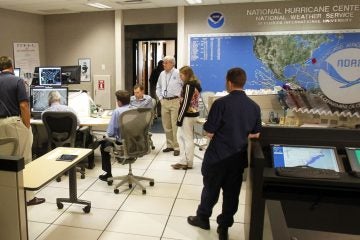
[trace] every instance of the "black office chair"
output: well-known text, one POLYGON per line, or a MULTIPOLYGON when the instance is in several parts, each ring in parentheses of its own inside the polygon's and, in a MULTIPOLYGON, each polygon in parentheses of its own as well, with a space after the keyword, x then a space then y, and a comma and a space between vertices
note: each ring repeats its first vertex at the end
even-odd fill
POLYGON ((16 138, 10 137, 6 137, 4 138, 0 138, 0 153, 1 155, 12 156, 16 155, 18 147, 18 141, 16 138))
POLYGON ((139 181, 144 180, 150 181, 150 186, 154 186, 154 179, 140 176, 136 176, 132 174, 131 164, 135 162, 137 158, 144 156, 150 152, 150 144, 149 131, 152 118, 152 109, 146 108, 138 108, 136 109, 131 109, 121 114, 119 120, 120 131, 121 135, 121 139, 122 145, 115 145, 111 152, 114 157, 120 159, 122 164, 129 164, 129 171, 127 175, 109 178, 108 179, 108 184, 112 186, 113 180, 121 180, 121 182, 116 185, 114 189, 114 193, 119 193, 119 187, 127 182, 129 184, 129 188, 132 188, 132 184, 134 183, 141 187, 143 194, 146 194, 146 188, 139 181))
MULTIPOLYGON (((75 147, 76 134, 77 128, 77 118, 75 114, 69 111, 63 112, 47 111, 42 114, 42 120, 45 126, 47 132, 48 138, 48 152, 57 147, 75 147)), ((77 172, 80 172, 81 176, 81 180, 85 178, 85 167, 81 167, 77 166, 77 172)), ((60 176, 55 180, 61 181, 60 176)))

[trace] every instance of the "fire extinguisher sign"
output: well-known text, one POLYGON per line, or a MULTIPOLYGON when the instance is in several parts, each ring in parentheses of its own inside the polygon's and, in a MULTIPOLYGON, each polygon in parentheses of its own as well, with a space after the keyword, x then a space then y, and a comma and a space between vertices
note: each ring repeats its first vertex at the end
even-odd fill
POLYGON ((105 81, 103 80, 98 80, 98 90, 104 90, 105 88, 105 81))

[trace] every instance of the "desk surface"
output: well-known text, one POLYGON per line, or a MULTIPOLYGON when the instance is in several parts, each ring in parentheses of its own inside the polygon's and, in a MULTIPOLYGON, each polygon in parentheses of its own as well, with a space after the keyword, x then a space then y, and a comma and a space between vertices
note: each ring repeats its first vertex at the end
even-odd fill
MULTIPOLYGON (((84 117, 80 117, 80 126, 106 126, 109 124, 110 120, 110 118, 102 118, 84 117)), ((38 125, 39 125, 43 124, 42 120, 40 119, 31 119, 31 124, 38 125)))
POLYGON ((80 161, 89 155, 93 150, 90 149, 76 148, 59 147, 55 149, 40 157, 26 165, 23 171, 24 187, 27 190, 37 190, 39 189, 62 173, 68 170, 80 161), (61 154, 73 154, 79 156, 74 160, 69 162, 67 161, 55 161, 61 154))

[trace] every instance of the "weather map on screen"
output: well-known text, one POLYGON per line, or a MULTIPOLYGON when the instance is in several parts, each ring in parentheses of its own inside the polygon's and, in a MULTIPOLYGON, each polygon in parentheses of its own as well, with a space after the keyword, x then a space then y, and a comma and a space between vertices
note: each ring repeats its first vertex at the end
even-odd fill
POLYGON ((328 169, 333 170, 339 172, 339 167, 337 154, 335 148, 331 147, 324 147, 302 146, 273 145, 272 146, 273 164, 275 168, 278 167, 293 167, 304 166, 323 169, 328 169))
POLYGON ((61 84, 62 77, 61 74, 61 68, 59 67, 40 67, 39 70, 39 85, 46 86, 50 86, 55 85, 60 86, 61 84))

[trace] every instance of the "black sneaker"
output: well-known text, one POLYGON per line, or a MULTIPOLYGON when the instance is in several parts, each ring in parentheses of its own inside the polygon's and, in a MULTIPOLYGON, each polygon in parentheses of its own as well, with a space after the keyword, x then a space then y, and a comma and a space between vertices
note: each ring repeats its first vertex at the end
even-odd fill
POLYGON ((198 227, 203 229, 208 230, 210 229, 210 225, 209 220, 205 220, 201 219, 197 216, 189 216, 187 219, 187 220, 190 225, 198 227))
POLYGON ((108 178, 112 177, 112 174, 107 173, 102 175, 101 176, 100 174, 99 179, 103 181, 107 181, 108 178))
POLYGON ((168 148, 163 149, 163 152, 167 152, 174 151, 174 148, 170 148, 166 147, 168 148))

